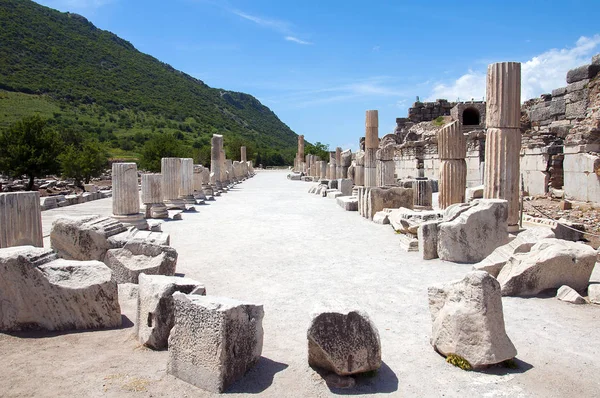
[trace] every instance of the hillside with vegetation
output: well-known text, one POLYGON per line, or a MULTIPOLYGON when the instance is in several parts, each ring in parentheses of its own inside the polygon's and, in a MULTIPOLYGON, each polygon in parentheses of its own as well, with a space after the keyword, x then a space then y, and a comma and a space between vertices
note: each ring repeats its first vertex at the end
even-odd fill
POLYGON ((223 134, 228 158, 238 159, 240 145, 248 146, 248 157, 257 164, 272 165, 293 164, 298 136, 270 110, 251 95, 212 88, 200 81, 150 56, 137 51, 131 43, 109 32, 97 28, 85 18, 76 14, 59 12, 28 0, 0 0, 0 129, 7 128, 23 118, 36 115, 46 120, 47 126, 63 134, 97 140, 113 158, 140 159, 167 141, 171 150, 181 156, 194 157, 196 162, 208 165, 210 161, 210 138, 213 133, 223 134))

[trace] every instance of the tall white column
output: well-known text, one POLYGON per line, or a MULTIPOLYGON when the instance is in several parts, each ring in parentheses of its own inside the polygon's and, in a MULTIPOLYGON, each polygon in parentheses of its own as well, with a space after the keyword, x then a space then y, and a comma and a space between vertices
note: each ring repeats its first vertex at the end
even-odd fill
POLYGON ((134 163, 113 163, 112 168, 112 187, 113 217, 125 224, 132 225, 139 229, 148 229, 148 225, 142 213, 140 213, 140 200, 138 182, 137 165, 134 163))
POLYGON ((365 146, 364 169, 364 187, 372 187, 377 186, 376 169, 376 154, 379 145, 378 130, 378 110, 366 110, 365 137, 365 146))
POLYGON ((168 208, 175 209, 186 209, 184 201, 179 198, 179 194, 181 185, 182 172, 181 167, 182 163, 180 158, 161 158, 161 174, 163 178, 162 188, 163 194, 163 202, 168 208))
POLYGON ((162 219, 168 218, 168 212, 166 207, 163 202, 162 184, 163 179, 161 174, 142 174, 141 178, 142 192, 142 202, 146 207, 145 218, 162 219))
POLYGON ((195 205, 196 201, 194 197, 193 180, 194 171, 193 158, 181 158, 181 182, 179 194, 179 199, 183 200, 187 204, 195 205))

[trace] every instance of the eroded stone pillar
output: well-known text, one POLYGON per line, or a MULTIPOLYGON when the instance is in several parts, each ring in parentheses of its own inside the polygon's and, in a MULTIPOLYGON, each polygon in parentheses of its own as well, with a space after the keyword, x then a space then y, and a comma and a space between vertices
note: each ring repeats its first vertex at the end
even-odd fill
POLYGON ((221 135, 213 134, 213 137, 211 139, 211 166, 210 183, 217 189, 222 189, 222 184, 221 175, 222 173, 221 168, 223 162, 221 158, 221 149, 223 145, 223 136, 221 135))
POLYGON ((356 154, 355 161, 354 184, 358 186, 364 186, 364 160, 365 152, 361 150, 359 150, 356 154))
POLYGON ((341 177, 338 178, 348 178, 348 170, 350 166, 352 163, 352 153, 350 149, 344 151, 340 153, 341 169, 341 177))
POLYGON ((177 209, 185 209, 185 204, 179 197, 179 195, 181 184, 182 173, 181 168, 181 158, 161 158, 161 173, 163 180, 162 184, 163 202, 168 208, 177 209))
POLYGON ((433 192, 432 181, 426 178, 418 178, 412 183, 413 193, 413 205, 421 207, 428 209, 432 209, 432 194, 433 192))
POLYGON ((193 183, 194 171, 193 158, 181 158, 181 170, 182 172, 179 199, 183 200, 187 204, 196 204, 194 196, 194 190, 193 183))
POLYGON ((336 162, 336 179, 343 178, 341 177, 342 173, 342 169, 341 158, 342 148, 337 146, 335 154, 336 162))
POLYGON ((376 158, 376 154, 379 145, 378 130, 378 110, 366 110, 365 137, 365 146, 364 169, 364 187, 372 187, 377 186, 376 158))
POLYGON ((330 152, 329 172, 329 179, 333 180, 337 178, 336 156, 336 152, 330 152))
POLYGON ((393 161, 394 151, 394 146, 392 143, 381 148, 376 151, 376 186, 386 186, 395 185, 395 165, 393 161))
POLYGON ((327 169, 328 171, 327 162, 325 161, 320 161, 320 178, 322 179, 326 179, 327 177, 327 169))
POLYGON ((43 238, 41 216, 40 197, 39 192, 15 192, 11 193, 0 193, 0 248, 29 245, 39 247, 43 247, 43 238))
POLYGON ((466 139, 462 131, 462 127, 460 121, 454 121, 444 126, 437 134, 438 146, 438 152, 440 160, 439 195, 438 201, 440 209, 444 209, 452 204, 465 202, 465 194, 467 177, 466 152, 466 139))
POLYGON ((142 192, 142 202, 145 206, 145 218, 162 219, 168 218, 168 214, 167 207, 164 205, 163 200, 162 184, 163 178, 161 174, 142 174, 141 178, 142 192))
POLYGON ((147 229, 148 225, 142 213, 140 213, 140 199, 138 185, 138 180, 137 167, 136 163, 113 163, 112 168, 112 187, 113 217, 125 224, 132 225, 139 229, 147 229))
POLYGON ((305 171, 303 169, 304 156, 305 156, 304 152, 305 148, 304 137, 303 135, 299 135, 298 138, 298 147, 296 159, 298 169, 297 170, 297 171, 301 172, 305 171))
POLYGON ((516 62, 503 62, 489 65, 487 77, 486 100, 486 124, 487 128, 485 156, 484 183, 484 199, 503 199, 508 201, 508 231, 518 231, 519 211, 519 193, 521 134, 520 127, 521 105, 521 64, 516 62))

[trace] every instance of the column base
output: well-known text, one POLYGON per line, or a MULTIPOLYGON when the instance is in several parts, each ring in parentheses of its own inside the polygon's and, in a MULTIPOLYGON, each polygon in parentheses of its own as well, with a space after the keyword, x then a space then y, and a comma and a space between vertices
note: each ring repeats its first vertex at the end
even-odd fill
POLYGON ((124 224, 133 226, 140 230, 148 230, 149 226, 147 222, 142 213, 135 213, 137 214, 121 215, 112 215, 112 219, 113 218, 119 221, 124 224))
POLYGON ((167 199, 163 201, 163 202, 167 208, 168 209, 172 209, 185 210, 186 208, 185 203, 183 200, 179 199, 167 199))
POLYGON ((186 204, 191 205, 195 205, 196 203, 196 199, 195 201, 194 195, 187 195, 179 197, 181 198, 178 199, 181 200, 186 204))
POLYGON ((153 203, 151 204, 147 204, 146 213, 145 217, 147 218, 154 219, 166 219, 170 216, 168 214, 167 207, 162 203, 153 203))

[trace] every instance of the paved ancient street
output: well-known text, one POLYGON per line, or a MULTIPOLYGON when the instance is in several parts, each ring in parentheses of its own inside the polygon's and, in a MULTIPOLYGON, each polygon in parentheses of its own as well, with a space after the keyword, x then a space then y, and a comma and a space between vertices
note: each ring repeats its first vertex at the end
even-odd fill
MULTIPOLYGON (((310 183, 286 180, 286 172, 265 171, 204 206, 197 206, 197 213, 183 213, 183 220, 163 223, 163 230, 171 234, 171 244, 179 253, 177 272, 205 283, 208 294, 265 304, 263 357, 257 366, 229 391, 234 394, 250 393, 273 397, 330 396, 341 391, 330 391, 320 376, 308 366, 306 333, 311 312, 325 306, 358 308, 367 312, 379 329, 384 365, 373 379, 359 380, 357 388, 343 393, 358 394, 383 393, 395 396, 595 396, 600 390, 600 341, 597 337, 600 307, 592 305, 575 306, 550 298, 503 298, 507 333, 517 348, 519 369, 513 370, 498 368, 485 372, 466 372, 445 363, 444 358, 434 352, 429 343, 431 325, 426 288, 432 284, 462 278, 472 266, 447 263, 439 260, 423 261, 418 254, 403 252, 391 227, 378 225, 359 217, 356 212, 345 212, 331 200, 307 194, 310 183)), ((72 396, 205 396, 209 394, 166 374, 167 352, 154 352, 139 346, 132 334, 132 325, 129 321, 119 330, 58 334, 35 339, 0 334, 0 396, 58 396, 61 392, 48 387, 59 384, 72 396)), ((42 212, 45 235, 49 228, 48 222, 60 214, 109 214, 111 199, 42 212)), ((123 312, 132 322, 136 319, 132 301, 123 298, 123 312)))

